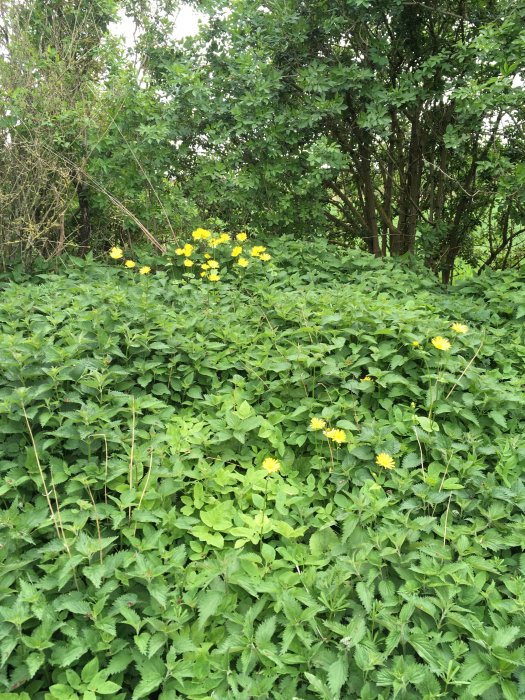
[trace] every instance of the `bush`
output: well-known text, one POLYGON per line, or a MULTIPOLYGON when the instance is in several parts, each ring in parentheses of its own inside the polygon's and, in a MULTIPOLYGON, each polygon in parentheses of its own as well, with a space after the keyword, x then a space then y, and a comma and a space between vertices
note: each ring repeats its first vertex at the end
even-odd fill
POLYGON ((272 262, 239 284, 225 275, 214 287, 197 277, 174 280, 153 263, 152 275, 90 262, 72 261, 66 274, 42 274, 31 282, 6 284, 0 303, 2 321, 0 407, 3 547, 0 586, 0 696, 52 700, 79 698, 246 699, 520 698, 525 694, 523 659, 525 586, 523 465, 525 461, 523 372, 525 307, 518 294, 524 278, 510 273, 481 277, 449 291, 399 265, 286 240, 272 244, 272 262), (451 350, 440 350, 430 340, 439 336, 450 340, 451 350), (453 332, 453 322, 468 325, 468 332, 453 332))

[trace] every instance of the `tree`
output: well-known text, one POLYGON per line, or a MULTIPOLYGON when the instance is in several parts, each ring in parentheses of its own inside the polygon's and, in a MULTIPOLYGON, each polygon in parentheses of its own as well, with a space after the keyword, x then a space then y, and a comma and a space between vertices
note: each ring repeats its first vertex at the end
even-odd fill
MULTIPOLYGON (((517 164, 509 142, 516 144, 516 128, 524 103, 523 8, 508 0, 422 3, 404 0, 309 0, 269 0, 264 4, 250 0, 231 2, 206 2, 211 19, 196 39, 174 48, 163 47, 149 68, 159 90, 168 97, 167 108, 180 135, 182 123, 187 131, 178 150, 187 194, 195 195, 206 213, 234 222, 248 222, 270 231, 319 232, 349 243, 356 240, 374 255, 417 253, 448 283, 459 255, 474 263, 474 232, 488 221, 490 208, 498 207, 515 182, 517 164)), ((523 203, 515 193, 508 216, 513 228, 523 213, 523 203)))

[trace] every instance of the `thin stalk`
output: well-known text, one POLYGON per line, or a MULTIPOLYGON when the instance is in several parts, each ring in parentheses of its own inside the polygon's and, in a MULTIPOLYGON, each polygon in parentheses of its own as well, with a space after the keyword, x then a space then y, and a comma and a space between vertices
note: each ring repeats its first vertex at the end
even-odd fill
POLYGON ((24 405, 22 403, 22 409, 32 444, 41 480, 48 506, 55 528, 58 537, 62 539, 61 533, 59 527, 56 516, 54 511, 49 492, 47 488, 43 471, 40 461, 34 437, 24 405))
MULTIPOLYGON (((134 396, 132 399, 132 423, 131 446, 130 453, 129 472, 128 476, 130 492, 132 490, 133 484, 133 465, 134 455, 135 433, 135 407, 134 396)), ((131 520, 131 503, 128 510, 128 520, 131 520)))
POLYGON ((93 495, 88 483, 84 481, 84 484, 88 493, 94 509, 95 518, 96 522, 97 533, 99 544, 99 549, 100 563, 103 564, 103 560, 102 541, 101 535, 100 522, 98 513, 93 495))
MULTIPOLYGON (((149 483, 152 471, 153 457, 153 450, 150 450, 150 458, 148 470, 146 477, 145 483, 140 497, 138 505, 136 510, 139 510, 146 493, 149 483)), ((135 526, 134 534, 136 533, 137 525, 136 523, 135 526)))
POLYGON ((456 382, 455 382, 445 398, 445 400, 449 400, 448 399, 463 377, 473 363, 480 352, 482 348, 484 340, 482 340, 477 350, 458 378, 456 382))
POLYGON ((267 505, 268 487, 268 480, 269 474, 265 478, 265 493, 263 506, 262 513, 261 525, 260 538, 260 546, 262 550, 263 539, 264 521, 267 505))

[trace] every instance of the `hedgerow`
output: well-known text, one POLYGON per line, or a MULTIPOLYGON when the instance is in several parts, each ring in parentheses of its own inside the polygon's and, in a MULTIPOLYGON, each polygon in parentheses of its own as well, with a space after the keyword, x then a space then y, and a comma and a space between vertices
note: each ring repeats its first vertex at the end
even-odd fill
POLYGON ((447 290, 408 265, 327 248, 323 243, 272 242, 272 260, 240 278, 226 272, 215 286, 191 272, 176 275, 158 259, 144 259, 147 275, 104 261, 71 261, 67 270, 5 284, 0 301, 0 400, 2 533, 0 591, 0 698, 46 700, 151 698, 312 700, 456 698, 515 699, 525 696, 524 415, 525 303, 522 273, 484 275, 447 290))

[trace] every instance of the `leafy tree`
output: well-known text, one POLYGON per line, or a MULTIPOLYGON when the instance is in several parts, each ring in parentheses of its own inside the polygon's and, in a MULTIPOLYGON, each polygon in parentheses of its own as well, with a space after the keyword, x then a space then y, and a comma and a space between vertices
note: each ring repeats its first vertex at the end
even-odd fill
MULTIPOLYGON (((375 255, 420 253, 430 267, 450 281, 457 255, 475 263, 473 231, 497 209, 505 218, 501 204, 513 192, 507 223, 515 230, 524 206, 518 194, 517 127, 524 103, 520 82, 524 77, 522 8, 507 0, 457 3, 441 1, 430 6, 418 2, 373 0, 258 2, 242 0, 234 2, 207 1, 210 18, 198 37, 174 48, 159 49, 149 67, 159 89, 169 97, 167 106, 178 134, 187 129, 178 152, 187 192, 195 193, 205 212, 238 223, 249 222, 273 232, 325 232, 337 240, 358 241, 375 255)), ((488 256, 507 250, 509 245, 498 237, 488 256)))

